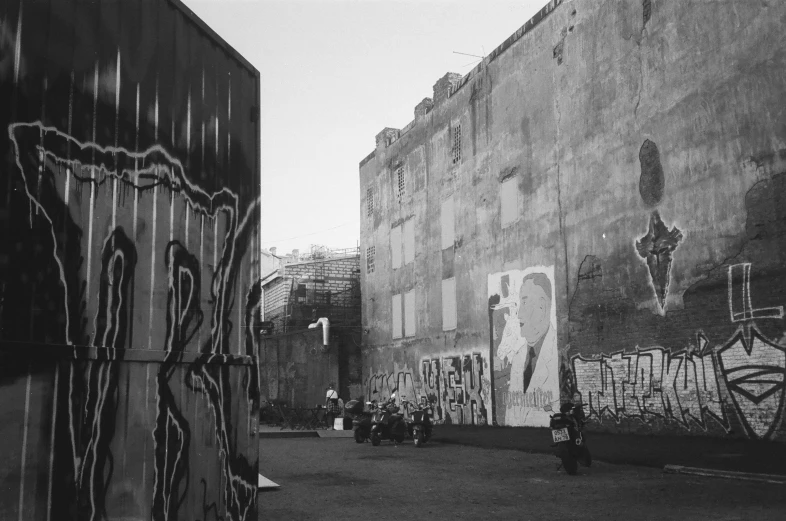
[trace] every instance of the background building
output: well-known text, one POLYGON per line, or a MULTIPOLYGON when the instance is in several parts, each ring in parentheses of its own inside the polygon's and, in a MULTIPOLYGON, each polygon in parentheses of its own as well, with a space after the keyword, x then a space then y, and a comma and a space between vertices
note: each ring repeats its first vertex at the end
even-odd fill
POLYGON ((548 419, 541 406, 580 394, 597 428, 635 432, 700 434, 786 440, 782 422, 786 384, 784 237, 786 233, 783 198, 786 167, 785 63, 784 4, 752 5, 747 1, 725 2, 723 8, 710 9, 706 3, 628 0, 552 1, 465 76, 446 74, 435 83, 432 95, 415 106, 415 119, 402 129, 385 128, 376 137, 376 149, 360 162, 364 388, 367 398, 383 398, 397 387, 402 395, 435 402, 438 420, 455 423, 543 426, 548 419))
POLYGON ((322 247, 312 247, 310 254, 298 255, 298 261, 283 265, 278 271, 261 281, 264 308, 262 317, 264 333, 260 340, 260 364, 262 372, 261 390, 263 398, 269 400, 284 400, 293 405, 310 406, 324 402, 324 389, 332 383, 338 386, 339 394, 345 399, 358 397, 361 393, 360 338, 361 317, 360 272, 359 248, 333 250, 322 247), (323 317, 328 318, 330 323, 330 347, 323 346, 322 330, 309 330, 308 325, 323 317))

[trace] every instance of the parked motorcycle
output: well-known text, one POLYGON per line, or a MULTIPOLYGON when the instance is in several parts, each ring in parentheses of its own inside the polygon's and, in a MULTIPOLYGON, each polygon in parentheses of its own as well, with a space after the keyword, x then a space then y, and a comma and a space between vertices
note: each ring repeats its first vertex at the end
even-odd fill
POLYGON ((403 420, 403 416, 397 412, 401 409, 394 403, 394 396, 391 399, 381 404, 377 404, 375 408, 372 412, 370 438, 372 445, 378 446, 383 439, 391 439, 395 444, 403 442, 407 432, 406 425, 403 420))
MULTIPOLYGON (((554 443, 551 447, 555 447, 555 456, 561 460, 561 465, 569 475, 577 474, 578 462, 587 467, 591 466, 592 459, 590 451, 587 445, 583 428, 586 421, 586 416, 583 410, 584 405, 568 402, 560 406, 560 412, 550 415, 550 426, 554 443)), ((544 407, 545 411, 552 413, 553 409, 550 404, 544 407)))
MULTIPOLYGON (((370 438, 372 423, 372 413, 364 409, 364 402, 357 400, 351 400, 345 404, 344 408, 345 416, 352 418, 352 427, 356 443, 363 443, 370 438)), ((366 402, 366 405, 375 409, 376 402, 366 402)))
POLYGON ((416 447, 420 447, 432 437, 433 426, 430 413, 431 405, 425 405, 403 400, 401 404, 407 406, 409 413, 409 417, 405 419, 409 436, 412 438, 416 447))

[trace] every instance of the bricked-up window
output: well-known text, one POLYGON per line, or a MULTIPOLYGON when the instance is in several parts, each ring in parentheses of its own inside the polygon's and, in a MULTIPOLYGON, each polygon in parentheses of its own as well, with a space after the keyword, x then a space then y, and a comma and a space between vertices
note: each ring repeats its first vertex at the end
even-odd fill
POLYGON ((403 166, 399 166, 396 170, 396 174, 397 188, 396 192, 398 200, 402 201, 405 195, 405 175, 403 166))
POLYGON ((396 226, 391 228, 390 237, 391 259, 392 269, 397 269, 401 267, 402 261, 402 230, 401 226, 396 226))
POLYGON ((501 183, 499 188, 501 209, 501 224, 503 228, 512 223, 518 221, 518 185, 516 177, 510 177, 501 183))
POLYGON ((455 238, 454 209, 454 202, 452 194, 449 198, 442 202, 440 219, 441 221, 441 249, 449 248, 454 246, 455 238))
POLYGON ((650 20, 651 16, 651 0, 643 0, 643 23, 646 25, 649 20, 650 20))
POLYGON ((366 195, 367 203, 367 216, 370 217, 373 215, 374 209, 374 196, 373 189, 368 187, 367 192, 367 197, 366 195))
POLYGON ((392 296, 392 311, 391 315, 392 319, 392 339, 398 339, 402 337, 402 298, 401 294, 396 294, 392 296))
POLYGON ((454 164, 461 161, 461 125, 457 125, 453 127, 452 146, 452 161, 454 164))
POLYGON ((375 266, 375 246, 371 246, 366 249, 367 271, 367 273, 373 273, 375 266))
POLYGON ((448 279, 442 280, 442 319, 443 331, 447 331, 456 329, 457 325, 456 287, 455 278, 450 278, 448 279))
POLYGON ((416 329, 415 324, 416 317, 415 312, 415 291, 414 289, 404 294, 404 337, 410 337, 415 336, 416 329))
POLYGON ((403 224, 403 238, 402 242, 403 248, 403 263, 407 264, 414 261, 415 249, 414 218, 410 218, 403 224))

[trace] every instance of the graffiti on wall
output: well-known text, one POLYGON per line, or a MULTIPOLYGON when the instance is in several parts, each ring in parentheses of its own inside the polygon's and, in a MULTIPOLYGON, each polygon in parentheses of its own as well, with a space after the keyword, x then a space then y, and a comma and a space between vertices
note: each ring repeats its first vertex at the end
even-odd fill
POLYGON ((583 402, 589 404, 589 417, 600 419, 607 417, 617 421, 622 417, 635 418, 645 422, 657 418, 676 422, 688 429, 694 423, 706 431, 709 419, 728 429, 722 406, 722 400, 718 386, 715 363, 711 352, 706 352, 708 341, 699 334, 699 350, 693 353, 683 352, 671 354, 662 348, 641 349, 631 353, 617 353, 597 359, 583 359, 580 355, 573 359, 573 374, 583 402))
POLYGON ((585 403, 589 404, 589 417, 595 421, 633 419, 646 423, 658 420, 688 429, 696 426, 705 431, 715 425, 728 432, 732 427, 729 414, 734 412, 748 435, 755 438, 770 438, 782 417, 786 392, 786 348, 762 334, 754 321, 767 319, 782 320, 783 306, 754 308, 752 304, 750 282, 751 263, 740 263, 728 267, 728 306, 730 322, 741 324, 731 338, 714 347, 702 331, 697 334, 696 344, 690 348, 670 352, 662 347, 638 348, 632 353, 619 352, 594 358, 573 357, 572 372, 576 388, 585 403))
MULTIPOLYGON (((645 260, 648 268, 650 283, 654 290, 657 304, 662 313, 665 309, 671 279, 670 274, 674 253, 683 238, 683 233, 675 226, 670 231, 663 221, 658 210, 653 210, 649 218, 649 225, 646 234, 635 242, 635 248, 640 257, 645 260)), ((643 202, 650 207, 656 206, 662 199, 665 187, 665 178, 658 147, 655 143, 647 139, 640 148, 639 157, 641 171, 639 183, 639 192, 643 202)))
POLYGON ((552 266, 530 268, 488 275, 490 348, 489 359, 493 365, 491 384, 493 388, 492 410, 494 424, 510 426, 548 426, 549 416, 543 409, 544 405, 559 400, 558 358, 556 332, 556 304, 554 300, 554 270, 552 266))
MULTIPOLYGON (((50 364, 54 371, 53 396, 39 398, 51 405, 51 456, 48 496, 27 499, 79 520, 147 516, 153 519, 208 518, 241 520, 255 517, 257 452, 244 442, 258 399, 258 374, 247 356, 255 353, 257 341, 249 331, 258 302, 253 289, 258 238, 259 194, 255 165, 258 124, 249 116, 257 74, 216 45, 173 4, 163 1, 137 6, 122 2, 102 4, 63 1, 54 3, 10 2, 0 27, 13 27, 13 56, 0 50, 15 74, 0 74, 3 184, 8 183, 9 243, 13 245, 2 284, 0 338, 6 341, 55 345, 75 354, 66 364, 50 364), (51 32, 48 20, 57 20, 61 31, 51 32), (115 25, 127 19, 122 39, 115 25), (138 28, 157 27, 165 37, 138 28), (200 503, 209 510, 193 511, 200 503)), ((20 491, 19 518, 26 511, 20 491)))
POLYGON ((419 372, 413 377, 412 371, 406 369, 389 373, 378 373, 371 375, 365 383, 366 400, 386 401, 395 391, 398 397, 432 406, 435 421, 441 423, 483 425, 487 424, 488 382, 484 372, 485 362, 481 353, 442 356, 434 358, 425 358, 420 361, 419 372))

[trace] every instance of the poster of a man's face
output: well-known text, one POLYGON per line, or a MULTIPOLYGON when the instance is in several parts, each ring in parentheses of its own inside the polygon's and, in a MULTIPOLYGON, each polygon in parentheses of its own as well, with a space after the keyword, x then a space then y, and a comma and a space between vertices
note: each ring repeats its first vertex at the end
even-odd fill
POLYGON ((550 326, 551 296, 551 284, 547 277, 541 273, 528 275, 523 279, 519 293, 519 305, 518 312, 521 336, 527 339, 528 345, 533 345, 543 338, 550 326))
POLYGON ((542 406, 558 397, 557 352, 555 328, 556 312, 553 300, 553 267, 538 267, 489 275, 489 290, 491 339, 490 360, 493 364, 494 405, 495 421, 502 425, 548 425, 548 416, 543 414, 542 406))

